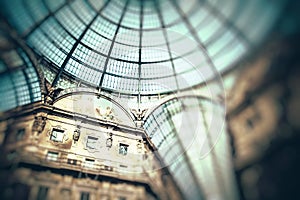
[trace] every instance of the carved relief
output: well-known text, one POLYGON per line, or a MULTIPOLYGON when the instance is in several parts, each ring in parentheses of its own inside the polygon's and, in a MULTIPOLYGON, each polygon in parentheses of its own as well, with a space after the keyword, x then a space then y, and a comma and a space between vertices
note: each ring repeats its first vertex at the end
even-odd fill
POLYGON ((96 134, 87 134, 84 138, 82 142, 83 142, 83 145, 84 149, 91 153, 97 152, 101 151, 99 150, 104 147, 103 142, 102 142, 100 137, 95 135, 96 134))
POLYGON ((142 109, 144 110, 138 109, 139 110, 133 109, 130 110, 134 117, 136 124, 138 127, 142 127, 142 126, 144 122, 144 118, 146 113, 148 109, 142 109))
POLYGON ((131 109, 131 111, 134 116, 135 120, 139 121, 143 121, 143 119, 148 109, 142 109, 144 110, 138 109, 139 110, 133 109, 131 109))
POLYGON ((47 118, 47 114, 43 113, 40 113, 36 115, 34 119, 34 121, 32 127, 32 132, 35 133, 37 132, 38 134, 42 133, 45 127, 47 118))
POLYGON ((54 100, 55 100, 55 99, 63 89, 59 88, 52 87, 50 83, 46 80, 45 81, 45 86, 46 92, 45 99, 45 103, 52 105, 54 100))
POLYGON ((79 127, 78 127, 74 130, 73 137, 74 143, 75 143, 79 140, 81 132, 79 127))
POLYGON ((99 118, 106 120, 110 120, 115 121, 115 116, 113 112, 113 109, 111 107, 107 106, 106 109, 99 107, 96 108, 96 112, 99 118))
POLYGON ((109 138, 107 138, 106 143, 106 147, 111 148, 112 146, 113 141, 112 137, 112 133, 109 133, 109 138))
POLYGON ((141 140, 138 140, 137 143, 137 151, 138 153, 142 153, 143 149, 143 144, 141 140))

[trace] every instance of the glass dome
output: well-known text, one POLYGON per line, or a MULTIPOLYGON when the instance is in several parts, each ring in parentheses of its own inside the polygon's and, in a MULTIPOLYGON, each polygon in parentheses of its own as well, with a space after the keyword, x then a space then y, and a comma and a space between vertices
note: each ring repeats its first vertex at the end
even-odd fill
POLYGON ((36 53, 43 59, 47 61, 52 75, 46 76, 53 86, 65 87, 61 84, 63 77, 100 89, 117 93, 132 95, 146 95, 161 94, 186 89, 203 83, 227 71, 256 47, 270 30, 275 22, 284 2, 279 0, 273 2, 257 0, 245 1, 229 0, 225 1, 215 0, 198 1, 194 0, 179 1, 167 0, 140 1, 136 0, 111 0, 107 1, 91 0, 59 0, 53 1, 49 0, 41 1, 37 0, 27 1, 20 0, 10 1, 6 0, 1 2, 3 10, 9 21, 17 30, 36 53))
POLYGON ((30 58, 26 52, 2 31, 0 31, 0 92, 1 96, 0 107, 0 113, 16 107, 39 101, 41 100, 41 95, 40 78, 36 69, 30 58))

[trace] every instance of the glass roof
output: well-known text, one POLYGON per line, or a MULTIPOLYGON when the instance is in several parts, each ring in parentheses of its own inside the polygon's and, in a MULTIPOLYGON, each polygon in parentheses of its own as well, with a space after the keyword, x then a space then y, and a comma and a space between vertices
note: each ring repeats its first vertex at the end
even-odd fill
POLYGON ((226 132, 224 107, 209 100, 194 96, 186 97, 174 98, 158 107, 152 114, 148 116, 144 125, 144 129, 157 149, 157 151, 163 159, 164 163, 168 166, 170 171, 186 199, 237 199, 234 176, 232 172, 232 168, 230 146, 228 135, 226 132))
POLYGON ((40 81, 37 72, 28 56, 24 51, 24 50, 14 44, 14 42, 6 37, 1 31, 0 36, 0 92, 1 96, 0 107, 0 112, 6 111, 15 107, 28 104, 34 102, 41 101, 41 96, 40 81))
POLYGON ((166 0, 110 0, 106 1, 92 0, 43 0, 33 0, 29 1, 17 0, 12 1, 4 0, 2 2, 5 14, 10 23, 14 26, 34 51, 48 62, 51 70, 54 74, 49 82, 54 86, 65 87, 59 84, 64 77, 72 78, 76 81, 102 90, 131 95, 145 95, 160 94, 184 89, 200 84, 228 70, 258 45, 272 27, 280 10, 283 1, 272 2, 259 0, 244 1, 230 0, 207 0, 203 1, 189 0, 184 1, 166 0))
MULTIPOLYGON (((244 1, 234 0, 144 0, 41 0, 2 0, 0 8, 7 20, 35 53, 39 60, 46 79, 55 87, 67 88, 76 87, 78 83, 112 93, 115 97, 126 96, 131 98, 150 99, 150 95, 171 93, 201 84, 226 72, 256 49, 273 27, 285 1, 251 0, 244 1)), ((182 96, 171 99, 157 108, 147 116, 143 128, 150 138, 186 199, 237 199, 229 147, 228 136, 224 122, 224 107, 209 100, 193 96, 182 96)), ((0 110, 4 111, 17 106, 41 100, 41 93, 38 75, 30 59, 23 49, 14 46, 0 51, 0 92, 2 96, 0 103, 0 110)), ((79 108, 83 106, 58 102, 57 105, 79 108)))

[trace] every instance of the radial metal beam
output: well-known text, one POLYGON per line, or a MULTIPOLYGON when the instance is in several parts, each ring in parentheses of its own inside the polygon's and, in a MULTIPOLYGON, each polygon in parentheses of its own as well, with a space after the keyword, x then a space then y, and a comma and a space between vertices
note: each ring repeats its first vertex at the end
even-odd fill
MULTIPOLYGON (((179 133, 178 133, 174 124, 172 120, 168 120, 170 123, 171 127, 175 130, 175 134, 173 134, 177 136, 178 145, 179 143, 180 147, 182 150, 184 158, 188 166, 193 177, 194 181, 197 186, 197 187, 199 190, 199 194, 201 195, 201 199, 205 200, 207 198, 204 195, 204 193, 201 184, 197 178, 196 178, 197 176, 192 164, 187 154, 187 151, 185 151, 184 146, 182 142, 178 136, 179 133)), ((167 110, 170 116, 171 119, 171 113, 170 115, 169 110, 167 110)))
MULTIPOLYGON (((28 87, 30 99, 30 102, 35 102, 33 101, 34 99, 33 90, 32 86, 30 82, 30 80, 25 70, 26 69, 22 69, 22 72, 25 78, 26 83, 28 87)), ((25 60, 21 54, 20 50, 17 50, 17 51, 19 54, 22 60, 25 65, 27 64, 25 60)))
POLYGON ((101 90, 104 78, 104 76, 106 72, 108 64, 114 45, 116 39, 120 28, 120 26, 122 22, 128 7, 129 1, 130 0, 127 0, 123 9, 120 19, 119 19, 117 28, 116 28, 112 42, 110 46, 108 54, 106 59, 105 62, 102 75, 101 74, 100 80, 98 86, 99 86, 99 90, 101 90))
POLYGON ((225 183, 223 177, 221 173, 218 173, 218 169, 221 169, 221 167, 217 159, 216 154, 214 147, 214 145, 212 142, 212 140, 210 132, 205 115, 205 109, 200 101, 200 99, 198 99, 199 104, 201 112, 201 117, 202 117, 205 130, 206 138, 207 136, 208 145, 211 150, 212 160, 212 164, 216 182, 217 186, 218 185, 220 192, 222 192, 224 196, 222 196, 226 199, 229 199, 225 196, 227 195, 224 185, 225 183))
MULTIPOLYGON (((49 10, 49 13, 42 19, 35 24, 29 31, 25 32, 22 36, 23 38, 27 38, 29 36, 37 29, 46 21, 56 13, 58 12, 67 5, 71 2, 75 0, 69 0, 71 1, 67 1, 53 11, 53 12, 49 10)), ((22 1, 22 2, 24 6, 27 10, 29 10, 28 5, 29 4, 25 2, 25 0, 22 1)), ((32 19, 33 20, 35 20, 32 16, 30 12, 28 12, 28 13, 32 19)))
POLYGON ((179 6, 175 0, 171 0, 172 4, 177 11, 178 13, 181 17, 186 26, 190 32, 195 41, 197 42, 199 50, 202 52, 206 59, 209 65, 216 76, 212 79, 216 81, 217 81, 221 88, 222 87, 223 89, 223 85, 222 82, 217 76, 219 73, 216 68, 212 60, 208 54, 207 48, 206 47, 200 39, 195 29, 183 11, 179 6))
POLYGON ((142 45, 143 29, 144 11, 144 1, 140 1, 140 16, 139 33, 139 53, 138 70, 138 100, 137 98, 138 104, 138 108, 140 108, 141 98, 141 77, 142 59, 142 45))
POLYGON ((159 19, 162 29, 162 30, 166 43, 170 60, 172 67, 174 77, 176 85, 177 91, 178 94, 180 90, 179 86, 178 79, 176 72, 174 63, 169 41, 168 34, 165 27, 165 23, 162 15, 160 5, 158 1, 156 0, 155 5, 155 6, 159 19))
POLYGON ((73 54, 77 48, 82 39, 86 33, 90 28, 91 26, 98 16, 98 13, 102 12, 107 6, 109 4, 110 0, 109 0, 105 2, 105 3, 99 10, 95 15, 88 25, 85 28, 79 37, 76 41, 69 53, 67 55, 59 70, 59 71, 56 76, 51 85, 52 87, 56 86, 58 81, 62 74, 67 64, 71 58, 73 54))
MULTIPOLYGON (((207 0, 200 0, 203 1, 205 5, 209 12, 211 12, 213 16, 214 16, 224 24, 228 29, 228 30, 230 29, 234 30, 234 32, 237 36, 239 38, 243 41, 249 46, 247 47, 253 48, 253 46, 251 42, 249 40, 241 30, 235 26, 235 24, 231 21, 220 11, 213 5, 212 4, 212 3, 207 0)), ((217 39, 218 35, 218 34, 213 38, 217 39)), ((236 18, 238 16, 232 16, 232 18, 236 18)), ((239 4, 243 3, 239 1, 239 4)), ((237 9, 237 11, 240 11, 240 9, 237 9)), ((222 33, 221 31, 220 33, 222 33)))
POLYGON ((172 115, 168 109, 169 108, 165 107, 167 109, 165 109, 167 113, 167 121, 171 127, 174 132, 175 138, 176 136, 177 143, 182 153, 182 155, 184 158, 185 162, 187 165, 189 169, 193 179, 193 181, 195 184, 198 190, 199 195, 202 195, 198 198, 203 200, 206 199, 202 190, 202 188, 201 184, 197 178, 197 176, 192 164, 189 158, 182 142, 178 136, 179 134, 176 129, 176 127, 173 121, 172 120, 172 115))

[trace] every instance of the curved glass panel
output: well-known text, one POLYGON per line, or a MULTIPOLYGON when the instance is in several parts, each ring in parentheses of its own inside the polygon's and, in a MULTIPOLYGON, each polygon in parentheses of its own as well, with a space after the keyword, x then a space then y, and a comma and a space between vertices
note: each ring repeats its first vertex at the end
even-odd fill
POLYGON ((1 96, 0 107, 0 112, 6 111, 15 107, 28 104, 34 102, 41 101, 41 96, 40 83, 38 75, 32 63, 26 53, 20 48, 13 46, 14 45, 7 47, 3 46, 3 43, 8 43, 10 46, 13 42, 8 40, 4 36, 0 35, 1 44, 2 44, 0 52, 0 92, 1 96))
POLYGON ((232 165, 231 160, 230 145, 226 131, 225 124, 225 115, 223 107, 206 99, 195 97, 182 97, 171 100, 160 106, 149 115, 144 125, 144 129, 156 147, 159 154, 163 159, 164 163, 168 166, 170 171, 186 199, 237 199, 232 165))
POLYGON ((180 1, 164 0, 149 1, 127 0, 122 1, 116 0, 105 1, 93 0, 77 0, 69 1, 63 0, 55 1, 47 0, 43 1, 37 0, 30 1, 16 0, 12 1, 6 0, 1 2, 3 10, 9 21, 26 40, 29 45, 41 56, 46 57, 52 67, 56 68, 57 73, 51 84, 56 85, 64 74, 68 76, 77 78, 80 82, 106 90, 124 94, 137 95, 148 95, 169 92, 189 88, 204 82, 222 72, 228 70, 259 44, 275 23, 284 1, 249 0, 245 1, 231 0, 180 1))

